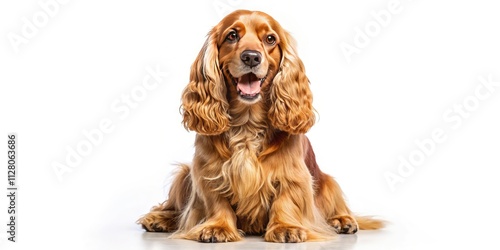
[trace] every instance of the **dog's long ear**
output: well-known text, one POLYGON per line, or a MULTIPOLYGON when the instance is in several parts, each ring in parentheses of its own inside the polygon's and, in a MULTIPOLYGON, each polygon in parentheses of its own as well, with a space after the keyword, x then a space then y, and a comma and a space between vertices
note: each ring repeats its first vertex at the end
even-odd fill
POLYGON ((184 90, 182 97, 182 104, 181 109, 183 116, 183 123, 186 129, 192 130, 204 135, 218 135, 229 129, 229 118, 228 109, 229 105, 226 96, 227 90, 219 66, 217 40, 217 30, 215 28, 210 31, 203 47, 191 67, 190 77, 190 81, 184 90))
POLYGON ((268 116, 274 127, 292 134, 299 134, 307 132, 311 128, 315 122, 315 116, 312 104, 313 99, 309 85, 309 81, 306 75, 304 66, 296 51, 295 42, 291 35, 287 32, 283 30, 280 36, 282 39, 279 46, 282 52, 282 56, 280 64, 280 69, 273 81, 270 94, 270 109, 268 116))

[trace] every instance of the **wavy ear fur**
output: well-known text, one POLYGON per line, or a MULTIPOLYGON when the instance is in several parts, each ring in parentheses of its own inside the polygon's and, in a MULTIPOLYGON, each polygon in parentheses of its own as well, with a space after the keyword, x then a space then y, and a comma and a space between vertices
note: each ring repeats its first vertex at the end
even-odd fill
POLYGON ((229 118, 228 109, 229 105, 226 96, 227 90, 219 66, 217 40, 216 27, 209 33, 205 43, 191 67, 190 78, 190 82, 183 91, 181 109, 183 116, 183 123, 186 129, 192 130, 204 135, 217 135, 229 130, 229 118))
POLYGON ((295 42, 289 33, 283 30, 284 34, 279 36, 284 38, 280 44, 282 55, 280 69, 275 77, 271 86, 270 99, 271 104, 268 116, 273 126, 283 131, 293 134, 301 134, 306 132, 312 127, 315 122, 315 117, 314 110, 312 106, 312 94, 309 85, 309 81, 306 75, 304 66, 297 54, 295 47, 295 42))

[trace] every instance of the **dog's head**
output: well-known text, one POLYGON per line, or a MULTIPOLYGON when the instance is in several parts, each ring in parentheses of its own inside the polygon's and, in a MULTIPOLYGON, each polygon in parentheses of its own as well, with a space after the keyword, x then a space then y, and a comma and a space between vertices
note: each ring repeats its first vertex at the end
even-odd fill
POLYGON ((262 12, 243 10, 238 10, 223 18, 209 33, 206 41, 191 68, 190 81, 184 91, 182 99, 183 122, 186 128, 205 135, 216 135, 227 131, 231 125, 231 118, 229 114, 230 105, 254 105, 260 102, 265 102, 267 117, 272 125, 277 129, 295 134, 304 133, 314 124, 315 118, 312 106, 312 97, 302 61, 298 58, 293 38, 270 16, 262 12))

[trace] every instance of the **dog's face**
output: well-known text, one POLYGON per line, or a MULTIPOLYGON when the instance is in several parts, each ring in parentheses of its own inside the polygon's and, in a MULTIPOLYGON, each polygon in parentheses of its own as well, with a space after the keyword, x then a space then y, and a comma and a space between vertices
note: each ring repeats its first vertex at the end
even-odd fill
POLYGON ((262 97, 262 92, 266 90, 268 86, 272 81, 278 70, 282 54, 279 46, 281 29, 279 25, 273 18, 264 13, 241 10, 232 13, 221 21, 218 28, 219 34, 217 43, 219 48, 219 61, 229 93, 231 99, 236 99, 247 104, 252 104, 258 102, 262 97))
POLYGON ((245 117, 244 111, 252 110, 253 114, 258 114, 260 120, 269 123, 271 128, 294 134, 305 133, 314 124, 315 118, 312 105, 312 96, 304 66, 297 54, 293 37, 280 26, 271 16, 259 11, 238 10, 225 17, 216 26, 211 29, 203 46, 191 67, 190 82, 183 91, 182 102, 183 123, 186 128, 197 132, 203 135, 218 135, 227 131, 231 126, 235 126, 238 117, 245 117))

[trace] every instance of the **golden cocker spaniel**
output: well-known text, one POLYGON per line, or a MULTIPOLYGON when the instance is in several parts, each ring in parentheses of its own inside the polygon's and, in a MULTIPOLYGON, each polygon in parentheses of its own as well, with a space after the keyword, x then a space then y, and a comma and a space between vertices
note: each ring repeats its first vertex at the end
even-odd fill
POLYGON ((241 240, 243 234, 263 234, 266 241, 275 242, 299 242, 328 239, 337 233, 355 234, 358 229, 376 229, 382 226, 381 221, 366 217, 355 217, 346 204, 340 187, 332 177, 320 171, 308 138, 304 135, 315 122, 311 93, 303 64, 297 54, 293 38, 269 15, 256 11, 238 10, 228 15, 208 33, 208 38, 191 67, 190 81, 184 90, 182 97, 183 124, 186 128, 197 132, 195 143, 195 153, 192 165, 181 165, 171 187, 168 199, 152 209, 138 221, 147 231, 175 232, 172 236, 204 242, 225 242, 241 240))

